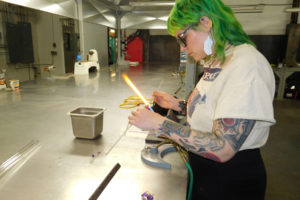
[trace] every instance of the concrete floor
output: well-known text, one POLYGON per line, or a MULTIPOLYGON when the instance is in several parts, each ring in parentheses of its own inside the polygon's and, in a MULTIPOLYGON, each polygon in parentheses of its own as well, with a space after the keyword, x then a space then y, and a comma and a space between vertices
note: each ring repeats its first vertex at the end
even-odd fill
MULTIPOLYGON (((177 70, 178 65, 170 65, 153 64, 135 67, 102 67, 100 73, 89 76, 71 77, 51 77, 46 79, 21 83, 21 92, 10 92, 0 91, 0 163, 3 162, 31 140, 37 138, 40 142, 40 147, 29 159, 17 168, 0 178, 0 199, 18 200, 37 199, 87 199, 116 162, 121 164, 121 169, 99 199, 121 199, 125 196, 130 197, 124 199, 140 199, 140 194, 145 191, 154 192, 159 200, 184 200, 186 183, 186 169, 178 156, 174 155, 170 158, 174 166, 171 171, 153 169, 142 163, 140 159, 140 151, 144 145, 144 136, 136 136, 130 135, 123 138, 107 157, 102 155, 117 139, 127 126, 127 117, 131 110, 118 108, 122 101, 134 94, 123 81, 120 74, 126 72, 146 98, 150 98, 153 90, 161 90, 171 93, 177 90, 180 84, 178 78, 170 75, 177 70), (102 136, 96 140, 85 140, 75 139, 72 132, 71 120, 67 113, 80 106, 107 108, 104 114, 104 125, 102 136), (91 163, 91 155, 101 151, 100 157, 91 163)), ((274 102, 277 124, 271 128, 271 133, 267 145, 262 148, 262 152, 267 170, 268 176, 268 182, 266 200, 300 200, 299 154, 300 124, 300 101, 284 100, 274 102)), ((177 96, 184 96, 183 91, 177 96)))
POLYGON ((275 118, 277 122, 271 129, 269 139, 266 145, 262 149, 262 153, 267 171, 267 187, 266 200, 300 200, 300 141, 300 101, 284 99, 286 100, 277 100, 274 102, 275 118))

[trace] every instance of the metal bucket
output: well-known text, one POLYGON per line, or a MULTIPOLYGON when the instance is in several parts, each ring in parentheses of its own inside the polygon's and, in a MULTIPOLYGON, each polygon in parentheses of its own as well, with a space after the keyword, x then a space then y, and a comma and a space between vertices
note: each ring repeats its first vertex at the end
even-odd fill
POLYGON ((93 139, 97 137, 102 133, 103 127, 103 115, 104 109, 102 108, 94 108, 80 107, 70 112, 70 114, 72 122, 73 133, 76 138, 78 138, 93 139))

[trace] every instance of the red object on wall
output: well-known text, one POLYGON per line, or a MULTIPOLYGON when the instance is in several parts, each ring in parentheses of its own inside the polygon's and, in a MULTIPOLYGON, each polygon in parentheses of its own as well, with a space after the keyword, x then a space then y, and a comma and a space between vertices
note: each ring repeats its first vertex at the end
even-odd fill
POLYGON ((133 62, 138 62, 142 63, 143 61, 143 42, 139 37, 135 37, 135 39, 131 42, 128 41, 127 48, 126 52, 127 54, 125 58, 125 60, 127 60, 133 62))

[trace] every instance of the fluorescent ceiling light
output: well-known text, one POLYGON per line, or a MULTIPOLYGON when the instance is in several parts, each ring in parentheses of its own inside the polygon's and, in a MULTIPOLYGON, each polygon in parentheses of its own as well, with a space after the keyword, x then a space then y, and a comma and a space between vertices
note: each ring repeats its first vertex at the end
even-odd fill
POLYGON ((166 16, 158 18, 159 20, 166 21, 168 20, 168 16, 166 16))
POLYGON ((296 7, 292 8, 288 8, 284 10, 287 12, 300 12, 300 7, 296 7))
POLYGON ((52 4, 54 5, 47 6, 42 8, 41 10, 48 12, 55 12, 61 10, 61 7, 56 4, 52 4))
POLYGON ((143 17, 143 19, 147 21, 151 21, 157 19, 154 17, 143 17))
POLYGON ((175 2, 163 1, 158 1, 156 2, 129 2, 129 5, 136 7, 154 6, 171 6, 175 5, 175 2))
POLYGON ((232 6, 232 10, 236 13, 262 13, 264 9, 264 6, 262 5, 252 5, 248 6, 232 6))

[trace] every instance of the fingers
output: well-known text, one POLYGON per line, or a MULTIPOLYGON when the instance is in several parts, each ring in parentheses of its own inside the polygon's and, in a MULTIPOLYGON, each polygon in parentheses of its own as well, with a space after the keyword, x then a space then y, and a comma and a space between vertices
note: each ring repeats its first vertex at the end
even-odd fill
POLYGON ((157 103, 161 103, 159 102, 163 101, 163 96, 153 96, 153 101, 157 103))
POLYGON ((158 91, 156 90, 152 93, 156 95, 157 94, 161 93, 161 91, 158 91))
POLYGON ((132 111, 131 114, 132 116, 136 116, 136 112, 134 111, 132 111))
POLYGON ((154 97, 162 96, 162 92, 158 91, 154 91, 152 95, 154 97))
POLYGON ((167 99, 165 100, 169 99, 171 99, 169 98, 173 96, 167 93, 158 91, 154 91, 152 95, 153 99, 159 100, 160 99, 167 99))
POLYGON ((131 115, 135 116, 139 115, 138 114, 141 110, 139 107, 136 111, 133 111, 132 110, 131 115))
POLYGON ((128 120, 129 124, 134 125, 136 125, 136 120, 134 115, 132 115, 128 117, 129 122, 128 120))
POLYGON ((143 108, 140 108, 135 111, 132 111, 130 116, 128 116, 129 124, 133 125, 139 128, 145 129, 149 129, 157 126, 157 118, 158 120, 161 116, 156 113, 154 113, 147 109, 143 108))
POLYGON ((132 111, 131 113, 132 114, 128 116, 129 123, 133 125, 136 125, 138 122, 139 118, 139 114, 141 111, 141 110, 139 107, 136 111, 132 111))
POLYGON ((137 112, 136 111, 132 111, 131 113, 132 114, 128 116, 128 118, 130 121, 134 121, 137 115, 137 112))
POLYGON ((133 120, 129 120, 129 124, 134 125, 136 125, 133 120))

